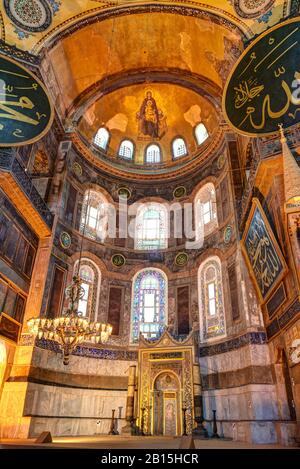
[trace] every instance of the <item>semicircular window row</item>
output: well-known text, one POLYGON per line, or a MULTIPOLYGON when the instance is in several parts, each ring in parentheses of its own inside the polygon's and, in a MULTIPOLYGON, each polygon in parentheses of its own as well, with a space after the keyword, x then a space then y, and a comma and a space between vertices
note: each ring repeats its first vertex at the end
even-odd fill
MULTIPOLYGON (((146 164, 157 164, 163 162, 162 152, 160 146, 154 143, 150 143, 145 150, 144 160, 146 164)), ((176 137, 171 144, 172 158, 175 160, 179 159, 188 155, 188 149, 185 140, 181 137, 176 137)), ((118 152, 118 157, 131 161, 134 159, 135 149, 134 143, 130 139, 125 139, 121 141, 118 152)), ((93 142, 95 146, 105 151, 107 150, 110 139, 110 133, 106 127, 100 127, 94 137, 93 142)), ((194 133, 197 145, 200 146, 208 139, 209 135, 207 129, 203 123, 198 123, 194 129, 194 133)))

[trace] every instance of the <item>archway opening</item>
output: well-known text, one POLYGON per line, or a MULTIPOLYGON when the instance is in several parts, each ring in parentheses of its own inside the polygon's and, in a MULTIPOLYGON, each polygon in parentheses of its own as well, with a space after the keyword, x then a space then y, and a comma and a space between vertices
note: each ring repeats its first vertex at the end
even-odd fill
POLYGON ((153 435, 176 436, 180 434, 181 411, 180 406, 180 384, 177 377, 173 373, 166 371, 158 375, 154 381, 153 392, 153 435))

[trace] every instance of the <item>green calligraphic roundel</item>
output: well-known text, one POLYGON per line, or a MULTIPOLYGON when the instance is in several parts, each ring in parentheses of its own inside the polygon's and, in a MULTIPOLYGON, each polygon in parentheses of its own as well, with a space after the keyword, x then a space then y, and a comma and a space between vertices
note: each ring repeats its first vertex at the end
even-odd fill
POLYGON ((224 153, 222 153, 219 157, 217 163, 218 170, 219 169, 221 169, 224 165, 226 161, 226 157, 224 153))
POLYGON ((300 122, 300 21, 299 17, 282 23, 268 30, 255 39, 239 58, 228 79, 223 93, 223 110, 225 117, 231 126, 239 133, 252 136, 259 135, 268 135, 278 131, 278 124, 283 124, 284 128, 292 126, 300 122))
POLYGON ((70 247, 72 242, 71 236, 66 232, 62 232, 60 235, 60 243, 63 248, 66 249, 70 247))
POLYGON ((175 263, 176 265, 181 267, 187 264, 188 260, 188 256, 186 252, 181 252, 177 254, 175 258, 175 263))
POLYGON ((118 194, 120 198, 126 200, 130 199, 131 195, 131 190, 126 187, 120 187, 118 190, 118 194))
POLYGON ((179 186, 175 188, 173 192, 173 196, 176 198, 180 198, 185 196, 187 191, 186 192, 186 188, 183 186, 179 186))
POLYGON ((39 79, 32 74, 29 70, 22 66, 17 62, 0 54, 0 147, 11 146, 19 146, 35 142, 47 133, 52 123, 54 114, 46 89, 39 79))
POLYGON ((82 176, 82 167, 78 162, 74 162, 72 166, 72 169, 75 175, 79 176, 78 177, 82 176))
POLYGON ((116 267, 121 267, 125 265, 126 261, 125 257, 121 254, 114 254, 111 259, 112 264, 116 267))
POLYGON ((223 238, 224 236, 224 242, 227 244, 231 241, 233 232, 232 227, 229 225, 225 228, 223 238))

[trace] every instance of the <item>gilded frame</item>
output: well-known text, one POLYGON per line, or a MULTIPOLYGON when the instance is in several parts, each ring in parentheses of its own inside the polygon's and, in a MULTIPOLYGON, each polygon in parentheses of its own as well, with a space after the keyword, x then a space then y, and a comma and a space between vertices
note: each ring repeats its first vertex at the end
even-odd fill
POLYGON ((286 274, 288 270, 287 264, 276 239, 273 233, 272 229, 261 205, 257 198, 252 198, 252 205, 244 231, 241 243, 242 249, 246 262, 251 277, 254 282, 258 294, 259 300, 261 305, 265 304, 275 290, 286 274), (245 244, 246 239, 253 219, 254 214, 256 209, 258 209, 264 223, 269 239, 272 243, 274 249, 282 265, 282 270, 275 279, 268 291, 263 295, 261 291, 252 267, 245 244))

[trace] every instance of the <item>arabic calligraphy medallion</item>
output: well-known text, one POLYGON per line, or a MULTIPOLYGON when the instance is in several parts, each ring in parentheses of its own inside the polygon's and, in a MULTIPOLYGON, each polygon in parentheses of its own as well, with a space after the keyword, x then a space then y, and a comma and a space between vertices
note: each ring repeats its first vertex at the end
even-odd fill
POLYGON ((234 0, 234 8, 238 15, 242 17, 247 19, 260 17, 262 15, 272 8, 274 4, 274 0, 234 0))
POLYGON ((19 146, 35 142, 47 133, 52 123, 54 114, 47 92, 44 86, 38 78, 34 76, 31 72, 14 60, 0 54, 0 147, 11 146, 19 146))
POLYGON ((51 25, 52 19, 52 15, 51 10, 46 0, 4 0, 4 5, 6 12, 8 16, 15 25, 22 29, 26 31, 33 32, 40 32, 45 30, 51 25))
POLYGON ((240 57, 228 79, 223 93, 223 110, 225 117, 232 127, 239 133, 252 136, 261 135, 267 135, 278 132, 278 124, 282 123, 285 129, 300 122, 300 18, 294 18, 278 25, 268 30, 255 39, 240 57))
POLYGON ((263 302, 267 299, 282 278, 286 271, 286 265, 278 244, 274 236, 271 228, 260 204, 256 198, 253 198, 253 203, 248 224, 243 236, 243 249, 245 253, 253 274, 260 298, 263 302))

